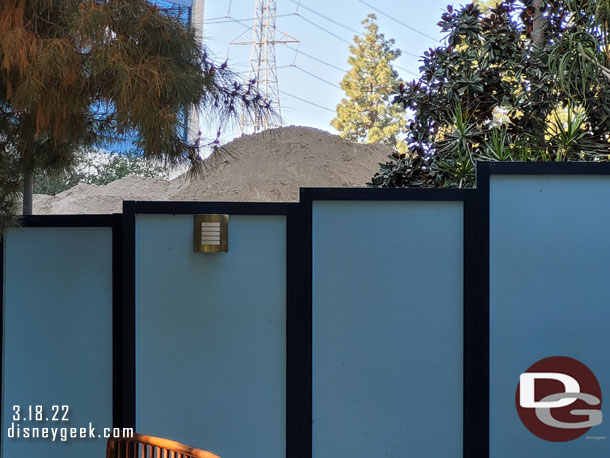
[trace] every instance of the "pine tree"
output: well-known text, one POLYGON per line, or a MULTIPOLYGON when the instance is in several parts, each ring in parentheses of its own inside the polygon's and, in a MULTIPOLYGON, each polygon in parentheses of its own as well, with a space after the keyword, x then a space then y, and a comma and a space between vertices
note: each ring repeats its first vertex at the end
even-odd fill
POLYGON ((397 72, 392 68, 392 63, 401 55, 400 50, 393 48, 394 40, 388 39, 380 32, 374 14, 370 14, 363 22, 366 32, 362 37, 354 36, 354 45, 350 46, 351 55, 348 60, 351 68, 340 84, 346 95, 338 105, 336 118, 331 121, 331 125, 338 131, 341 137, 351 141, 365 143, 381 143, 393 145, 401 152, 406 151, 406 144, 400 140, 400 134, 404 130, 406 114, 392 103, 393 94, 397 94, 400 83, 397 72))
POLYGON ((197 105, 220 127, 231 118, 235 119, 242 105, 258 115, 270 115, 269 103, 253 88, 253 82, 241 83, 225 64, 215 64, 205 49, 201 48, 194 31, 182 21, 183 11, 175 7, 162 8, 146 0, 0 0, 0 152, 3 156, 0 167, 0 222, 5 221, 15 196, 15 182, 19 184, 24 196, 24 215, 31 211, 32 179, 36 171, 50 172, 64 170, 74 163, 76 150, 93 147, 108 138, 135 137, 135 148, 147 159, 159 160, 169 165, 190 164, 196 167, 202 163, 198 148, 204 139, 189 144, 184 138, 182 115, 197 105))

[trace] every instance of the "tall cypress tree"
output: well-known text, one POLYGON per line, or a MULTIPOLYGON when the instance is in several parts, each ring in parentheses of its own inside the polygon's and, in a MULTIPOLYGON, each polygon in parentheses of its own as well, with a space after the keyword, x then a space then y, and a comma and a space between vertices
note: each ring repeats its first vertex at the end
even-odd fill
POLYGON ((380 31, 374 14, 370 14, 362 23, 366 31, 364 36, 354 36, 354 45, 350 46, 351 55, 347 62, 352 66, 340 84, 346 95, 337 106, 337 117, 331 121, 331 125, 338 131, 341 137, 351 141, 365 143, 381 143, 393 145, 401 152, 406 150, 406 144, 400 140, 400 133, 404 130, 406 115, 398 106, 392 104, 392 97, 398 90, 400 83, 397 72, 392 68, 392 63, 401 55, 400 50, 394 48, 394 40, 386 38, 380 31))

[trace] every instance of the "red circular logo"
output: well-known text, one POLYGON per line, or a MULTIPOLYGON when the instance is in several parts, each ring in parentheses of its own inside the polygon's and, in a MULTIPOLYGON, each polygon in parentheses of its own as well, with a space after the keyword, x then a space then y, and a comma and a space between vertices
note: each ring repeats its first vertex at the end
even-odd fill
POLYGON ((592 427, 602 422, 601 404, 602 398, 600 385, 592 371, 585 365, 577 360, 567 357, 557 356, 543 359, 532 365, 521 375, 515 398, 518 415, 526 428, 539 438, 554 442, 565 442, 573 440, 583 435, 592 427))

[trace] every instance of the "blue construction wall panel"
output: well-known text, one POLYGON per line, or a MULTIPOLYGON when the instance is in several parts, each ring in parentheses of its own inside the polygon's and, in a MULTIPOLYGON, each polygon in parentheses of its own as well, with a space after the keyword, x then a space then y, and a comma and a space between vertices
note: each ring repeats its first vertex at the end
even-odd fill
POLYGON ((96 429, 95 434, 101 434, 103 428, 112 427, 112 233, 110 228, 18 228, 7 231, 4 244, 3 403, 2 425, 3 429, 2 454, 3 458, 29 458, 33 457, 60 458, 102 457, 105 453, 105 439, 71 439, 63 443, 59 432, 55 441, 45 439, 7 438, 10 427, 23 433, 25 428, 88 427, 90 421, 96 429), (43 407, 43 418, 50 421, 13 420, 13 406, 19 406, 21 417, 28 416, 30 405, 34 414, 37 405, 43 407), (68 421, 52 421, 52 405, 69 405, 68 421))
POLYGON ((377 457, 458 458, 462 456, 463 268, 463 204, 459 202, 358 202, 321 201, 313 203, 313 458, 360 457, 377 457))
POLYGON ((136 426, 140 432, 169 438, 209 450, 226 458, 249 458, 253 456, 276 458, 285 457, 286 368, 286 221, 284 216, 229 216, 229 253, 202 254, 193 252, 193 215, 137 215, 136 230, 136 388, 136 426))
MULTIPOLYGON (((587 434, 571 442, 552 442, 536 437, 524 427, 517 414, 515 396, 520 374, 537 361, 552 356, 566 356, 579 360, 593 371, 601 386, 602 394, 610 392, 610 289, 608 285, 608 268, 610 264, 610 176, 492 176, 490 186, 490 413, 490 455, 495 458, 600 458, 610 456, 610 421, 590 429, 587 434)), ((587 418, 577 417, 574 421, 581 421, 587 418)))

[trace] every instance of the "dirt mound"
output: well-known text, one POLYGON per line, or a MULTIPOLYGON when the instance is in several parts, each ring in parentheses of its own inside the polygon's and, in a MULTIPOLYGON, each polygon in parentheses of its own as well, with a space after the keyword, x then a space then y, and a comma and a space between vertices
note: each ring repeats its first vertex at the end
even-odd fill
POLYGON ((34 214, 101 214, 120 213, 122 209, 122 201, 127 200, 168 200, 172 188, 171 181, 130 176, 115 181, 107 185, 101 186, 86 184, 80 184, 55 196, 34 195, 33 210, 34 214))
POLYGON ((115 213, 122 211, 122 200, 225 201, 254 201, 281 202, 298 200, 299 187, 355 187, 364 186, 378 169, 378 163, 383 162, 391 151, 390 147, 383 145, 362 145, 349 142, 327 132, 307 127, 285 127, 239 138, 224 146, 226 152, 215 153, 208 160, 209 167, 203 175, 190 180, 185 174, 171 181, 136 177, 127 177, 104 186, 79 185, 56 196, 36 195, 34 201, 34 214, 47 214, 115 213))

